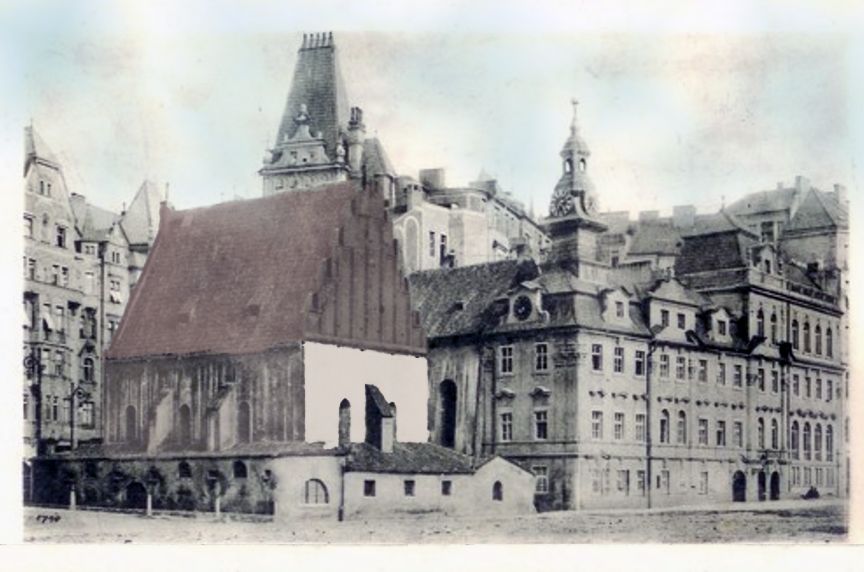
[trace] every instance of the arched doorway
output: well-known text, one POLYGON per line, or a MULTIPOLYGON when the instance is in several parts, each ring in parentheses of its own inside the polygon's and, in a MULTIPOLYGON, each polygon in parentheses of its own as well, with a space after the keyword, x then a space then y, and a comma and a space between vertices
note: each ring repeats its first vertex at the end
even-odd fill
POLYGON ((457 401, 457 388, 455 383, 451 380, 444 380, 439 387, 440 417, 441 421, 440 432, 440 444, 445 447, 455 448, 456 421, 457 401))
POLYGON ((733 502, 746 502, 746 475, 741 471, 736 471, 733 476, 732 483, 733 502))
POLYGON ((779 472, 775 471, 771 474, 770 483, 770 500, 779 500, 780 496, 780 477, 779 472))
POLYGON ((137 413, 135 408, 132 404, 126 407, 125 418, 125 438, 127 442, 132 443, 137 442, 137 413))
POLYGON ((758 473, 758 480, 757 478, 758 486, 758 499, 760 502, 766 500, 766 474, 763 470, 758 473))
POLYGON ((144 485, 139 482, 135 481, 127 485, 125 497, 125 507, 133 509, 142 509, 146 508, 147 493, 144 485))

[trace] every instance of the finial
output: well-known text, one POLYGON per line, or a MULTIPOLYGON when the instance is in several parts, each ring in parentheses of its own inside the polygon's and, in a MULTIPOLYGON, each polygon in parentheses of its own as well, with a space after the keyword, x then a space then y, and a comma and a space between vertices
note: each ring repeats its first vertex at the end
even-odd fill
POLYGON ((571 125, 571 130, 575 132, 578 128, 577 117, 577 113, 579 101, 575 98, 571 98, 571 103, 573 110, 573 115, 571 125))

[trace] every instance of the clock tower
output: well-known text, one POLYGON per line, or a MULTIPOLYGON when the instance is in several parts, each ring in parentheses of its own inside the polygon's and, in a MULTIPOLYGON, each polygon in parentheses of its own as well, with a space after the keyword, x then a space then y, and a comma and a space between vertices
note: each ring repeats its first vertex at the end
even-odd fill
POLYGON ((588 174, 590 151, 580 133, 577 118, 577 109, 578 103, 574 98, 573 103, 573 117, 570 128, 570 135, 564 145, 560 154, 562 161, 562 173, 552 195, 549 216, 546 222, 548 232, 552 240, 552 245, 547 262, 578 266, 578 262, 599 263, 597 244, 598 235, 608 228, 597 217, 597 202, 594 186, 588 174))

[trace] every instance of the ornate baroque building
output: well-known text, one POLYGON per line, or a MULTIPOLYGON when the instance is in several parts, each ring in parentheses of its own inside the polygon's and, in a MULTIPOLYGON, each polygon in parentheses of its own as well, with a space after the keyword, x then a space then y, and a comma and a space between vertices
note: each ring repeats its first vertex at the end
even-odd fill
POLYGON ((575 121, 562 153, 562 174, 553 194, 547 228, 553 244, 542 264, 529 258, 412 274, 411 290, 429 339, 430 424, 433 441, 476 456, 496 452, 535 473, 535 501, 539 508, 641 507, 712 501, 795 497, 814 485, 824 496, 848 494, 848 386, 843 269, 848 215, 840 197, 809 189, 795 211, 774 219, 771 235, 763 218, 735 216, 732 208, 713 215, 695 215, 695 209, 677 209, 672 221, 649 215, 629 229, 613 217, 598 215, 590 177, 589 152, 575 121))

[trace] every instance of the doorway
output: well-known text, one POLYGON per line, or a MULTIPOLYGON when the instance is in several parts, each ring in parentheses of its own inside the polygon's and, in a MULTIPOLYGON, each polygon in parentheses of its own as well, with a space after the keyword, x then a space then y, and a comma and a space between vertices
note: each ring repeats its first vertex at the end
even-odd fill
POLYGON ((766 475, 765 471, 760 471, 758 474, 758 499, 760 502, 766 500, 766 475))
POLYGON ((770 483, 770 500, 779 500, 780 496, 780 477, 779 472, 775 471, 771 474, 770 483))
POLYGON ((741 471, 736 471, 733 476, 732 483, 733 502, 746 502, 746 475, 741 471))
POLYGON ((440 443, 443 447, 455 448, 456 421, 457 401, 457 388, 455 383, 451 380, 445 380, 440 384, 439 390, 441 414, 440 443))
POLYGON ((129 484, 126 489, 125 502, 125 507, 133 509, 142 509, 146 508, 147 493, 144 485, 137 481, 129 484))

